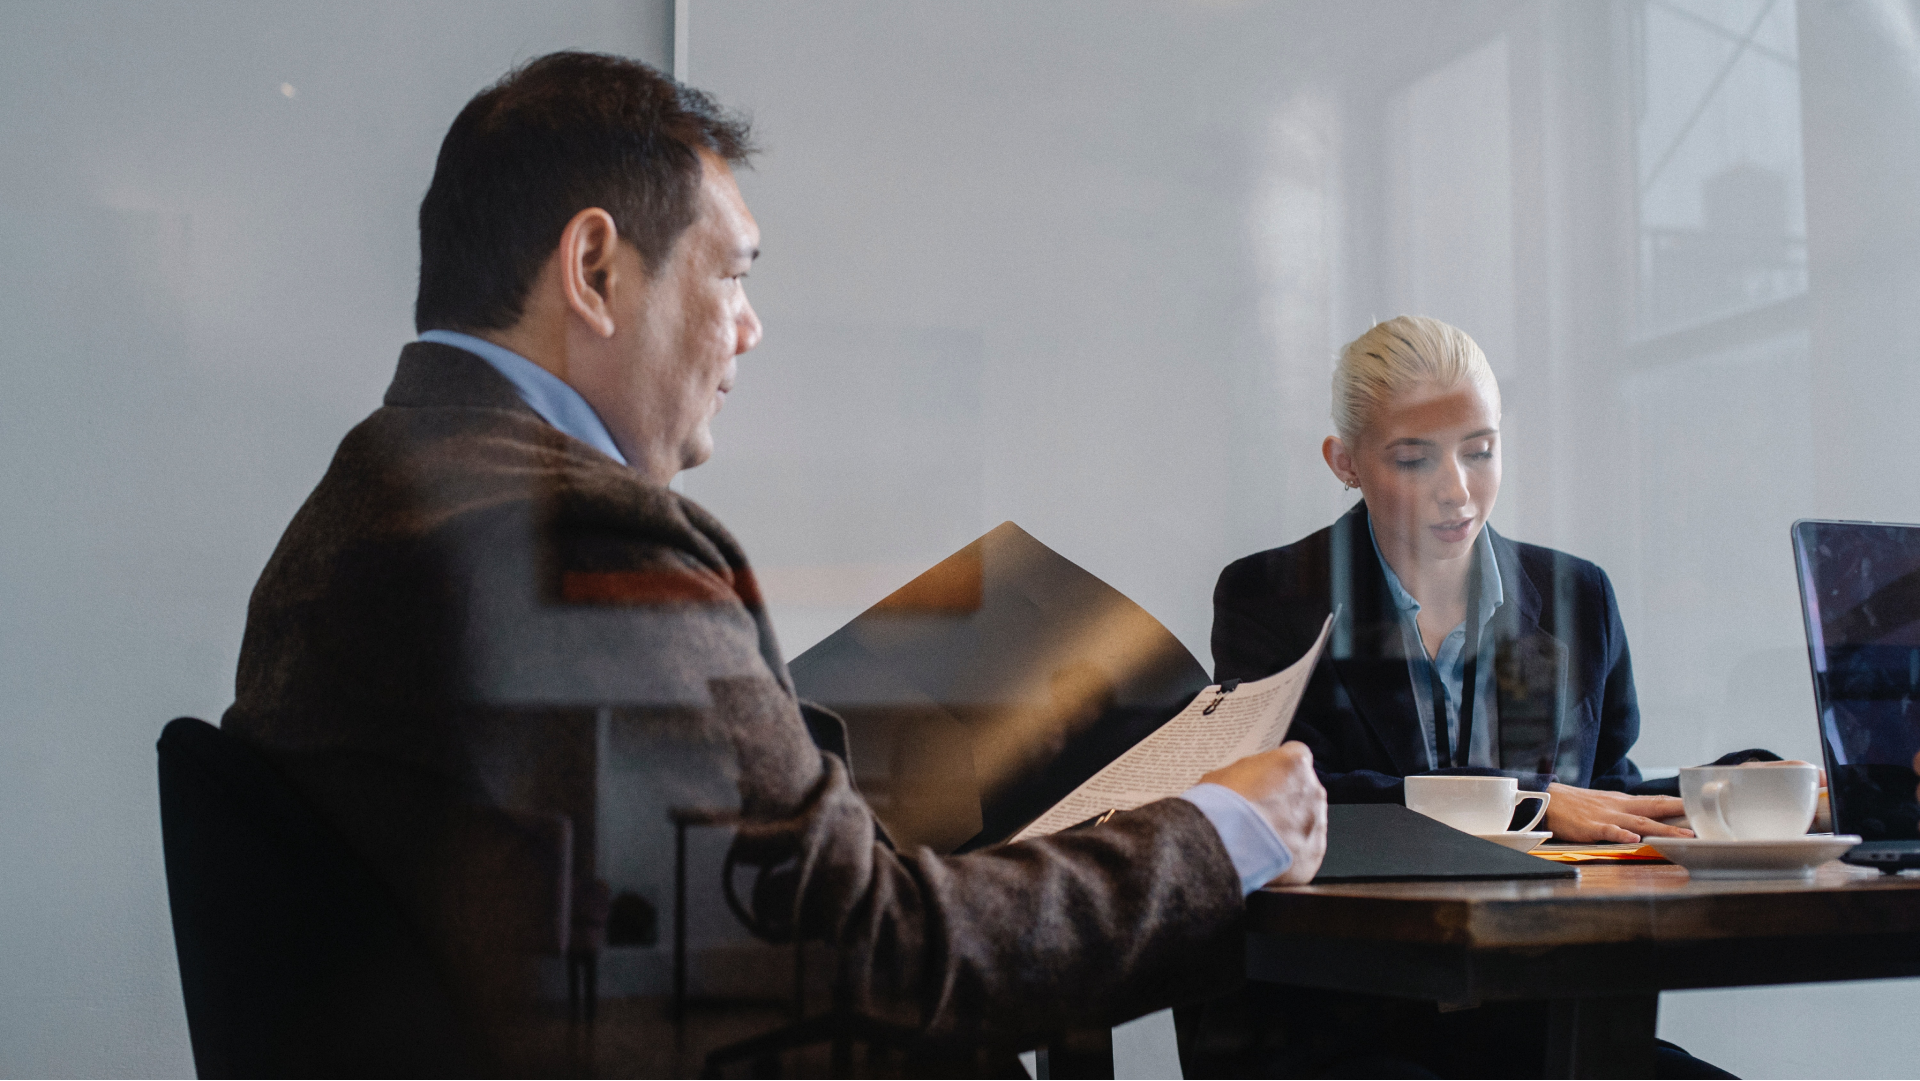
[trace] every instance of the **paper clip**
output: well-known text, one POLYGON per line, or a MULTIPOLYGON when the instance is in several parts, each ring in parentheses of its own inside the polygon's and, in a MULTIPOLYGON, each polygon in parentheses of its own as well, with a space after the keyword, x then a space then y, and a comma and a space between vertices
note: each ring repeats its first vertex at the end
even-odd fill
POLYGON ((1216 698, 1205 707, 1202 712, 1203 717, 1212 715, 1226 696, 1236 690, 1241 681, 1237 678, 1223 681, 1219 686, 1220 691, 1216 698))

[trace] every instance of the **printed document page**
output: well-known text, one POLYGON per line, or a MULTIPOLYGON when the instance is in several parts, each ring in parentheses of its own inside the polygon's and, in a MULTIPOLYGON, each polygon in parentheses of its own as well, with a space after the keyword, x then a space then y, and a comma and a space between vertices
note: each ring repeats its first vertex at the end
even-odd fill
POLYGON ((1242 682, 1230 693, 1215 685, 1207 687, 1175 717, 1118 757, 1012 838, 1015 842, 1053 833, 1113 809, 1128 810, 1159 799, 1176 796, 1198 782, 1203 775, 1246 756, 1273 749, 1283 741, 1307 683, 1325 645, 1333 619, 1329 615, 1316 642, 1306 655, 1283 671, 1257 681, 1242 682))

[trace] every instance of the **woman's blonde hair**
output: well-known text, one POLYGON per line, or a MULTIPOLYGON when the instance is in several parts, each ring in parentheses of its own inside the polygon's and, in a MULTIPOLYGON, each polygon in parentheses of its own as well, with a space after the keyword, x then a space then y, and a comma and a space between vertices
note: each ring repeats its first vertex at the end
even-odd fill
POLYGON ((1335 366, 1332 379, 1332 418, 1338 435, 1350 444, 1387 399, 1421 383, 1446 391, 1470 379, 1488 394, 1497 416, 1500 401, 1497 381, 1480 347, 1463 330, 1428 317, 1403 315, 1377 324, 1345 347, 1335 366))

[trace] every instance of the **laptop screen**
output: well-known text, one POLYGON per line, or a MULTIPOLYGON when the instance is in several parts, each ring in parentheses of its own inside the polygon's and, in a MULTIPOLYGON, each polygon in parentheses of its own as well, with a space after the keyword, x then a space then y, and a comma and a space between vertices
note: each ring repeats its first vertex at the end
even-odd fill
POLYGON ((1867 840, 1920 840, 1920 804, 1916 800, 1913 758, 1920 745, 1920 526, 1851 522, 1799 521, 1793 527, 1795 556, 1836 833, 1857 833, 1867 840))

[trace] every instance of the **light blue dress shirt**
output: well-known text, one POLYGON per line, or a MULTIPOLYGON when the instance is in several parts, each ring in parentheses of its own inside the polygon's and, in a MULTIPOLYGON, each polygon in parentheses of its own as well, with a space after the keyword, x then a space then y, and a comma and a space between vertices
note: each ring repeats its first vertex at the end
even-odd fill
POLYGON ((1294 857, 1270 824, 1246 798, 1233 790, 1216 784, 1200 784, 1189 789, 1179 797, 1194 804, 1215 828, 1239 877, 1243 894, 1254 892, 1290 868, 1294 857))
MULTIPOLYGON (((595 411, 575 390, 550 372, 509 349, 473 336, 446 330, 430 330, 420 335, 420 340, 460 348, 484 359, 512 384, 523 401, 555 429, 598 450, 623 465, 628 464, 595 411)), ((1239 877, 1243 894, 1255 891, 1291 867, 1292 855, 1271 826, 1244 796, 1223 786, 1201 783, 1180 796, 1195 805, 1216 829, 1239 877)))
POLYGON ((486 361, 512 384, 523 401, 555 429, 598 450, 624 466, 629 464, 595 411, 577 391, 555 375, 519 354, 496 344, 468 334, 436 329, 422 333, 419 340, 455 347, 469 352, 486 361))
MULTIPOLYGON (((1445 694, 1449 742, 1457 744, 1465 662, 1465 622, 1455 626, 1442 641, 1433 659, 1428 657, 1416 618, 1421 605, 1404 587, 1380 550, 1369 520, 1369 531, 1393 601, 1400 614, 1403 644, 1422 738, 1431 768, 1440 768, 1434 741, 1433 699, 1429 674, 1437 668, 1445 694)), ((1479 572, 1480 662, 1477 666, 1474 721, 1467 765, 1498 768, 1497 708, 1494 690, 1494 644, 1483 631, 1504 600, 1503 583, 1484 527, 1473 545, 1479 572)))

